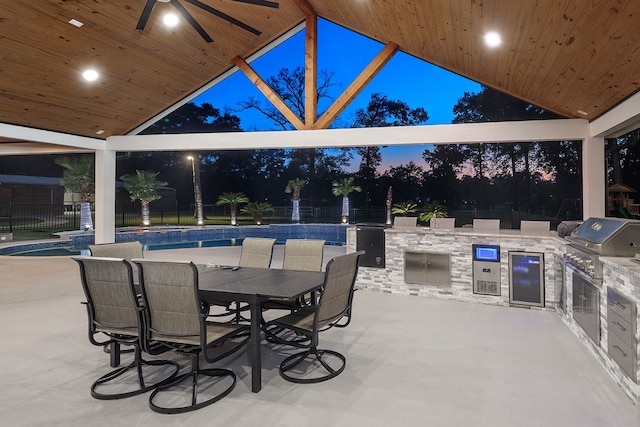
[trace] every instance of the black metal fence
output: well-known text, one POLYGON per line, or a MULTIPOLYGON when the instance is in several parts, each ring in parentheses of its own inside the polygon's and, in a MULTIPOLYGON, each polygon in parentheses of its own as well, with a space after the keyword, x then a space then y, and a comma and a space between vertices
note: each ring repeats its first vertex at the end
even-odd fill
MULTIPOLYGON (((0 232, 15 232, 19 230, 32 231, 67 231, 80 229, 80 206, 63 208, 46 204, 30 205, 13 205, 6 203, 0 203, 0 232)), ((549 220, 554 230, 561 219, 547 217, 504 209, 480 210, 479 209, 449 211, 449 217, 455 217, 457 228, 472 223, 474 218, 489 218, 500 219, 502 228, 519 228, 520 220, 549 220)), ((151 225, 169 225, 182 226, 197 225, 193 209, 185 210, 170 210, 160 207, 155 209, 152 203, 150 209, 151 225)), ((341 207, 318 207, 300 206, 300 223, 342 223, 341 207)), ((359 208, 350 209, 349 222, 353 224, 358 223, 384 223, 386 219, 386 210, 382 208, 359 209, 359 208)), ((115 209, 115 227, 139 226, 141 222, 141 208, 132 206, 115 209)), ((218 207, 211 205, 204 206, 205 225, 230 225, 230 212, 228 206, 218 207)), ((292 223, 292 206, 276 206, 273 211, 263 214, 262 225, 292 223)), ((238 225, 250 225, 255 223, 253 216, 238 212, 238 225)))
MULTIPOLYGON (((67 231, 80 229, 80 206, 69 206, 65 209, 47 204, 22 205, 14 205, 7 203, 0 203, 0 232, 33 231, 67 231)), ((193 209, 183 210, 170 210, 160 207, 155 209, 152 203, 150 209, 150 217, 151 225, 168 225, 183 226, 196 225, 196 219, 193 209)), ((308 207, 302 206, 300 210, 300 223, 340 223, 342 219, 340 207, 308 207)), ((123 207, 115 209, 115 227, 137 226, 141 224, 141 207, 123 207)), ((230 211, 228 206, 218 207, 211 205, 205 205, 203 211, 205 219, 205 225, 230 225, 230 211)), ((364 222, 383 222, 385 218, 385 209, 351 209, 349 223, 364 222)), ((262 224, 292 223, 292 206, 277 206, 272 212, 264 213, 262 219, 262 224)), ((237 212, 238 225, 248 225, 255 224, 254 218, 250 215, 237 212)))

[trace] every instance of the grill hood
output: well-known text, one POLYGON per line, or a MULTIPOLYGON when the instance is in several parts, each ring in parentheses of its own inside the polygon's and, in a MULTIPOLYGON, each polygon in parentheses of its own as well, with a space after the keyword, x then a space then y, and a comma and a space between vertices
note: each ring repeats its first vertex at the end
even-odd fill
POLYGON ((573 245, 602 256, 624 257, 628 256, 633 257, 635 254, 640 252, 640 220, 633 220, 613 218, 589 218, 574 230, 567 238, 573 245))

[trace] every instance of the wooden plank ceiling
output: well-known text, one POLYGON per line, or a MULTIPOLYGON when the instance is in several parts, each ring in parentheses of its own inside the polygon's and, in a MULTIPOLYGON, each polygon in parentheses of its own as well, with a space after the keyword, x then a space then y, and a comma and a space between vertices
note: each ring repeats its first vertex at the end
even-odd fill
POLYGON ((0 4, 0 122, 98 138, 125 134, 184 98, 234 66, 235 56, 246 58, 305 20, 304 8, 307 4, 321 17, 386 44, 395 43, 403 51, 475 81, 494 87, 566 117, 593 120, 637 91, 640 83, 640 32, 636 29, 640 11, 640 2, 635 0, 526 0, 274 0, 279 8, 271 8, 234 0, 200 0, 205 4, 259 30, 257 35, 193 5, 190 0, 177 0, 214 40, 209 44, 186 22, 169 31, 161 22, 163 12, 177 9, 172 3, 157 2, 143 31, 135 29, 147 0, 11 0, 0 4), (499 30, 505 43, 493 51, 483 45, 482 35, 489 30, 499 30), (101 78, 95 83, 84 83, 80 77, 83 69, 91 66, 101 71, 101 78), (72 18, 85 24, 79 28, 68 23, 72 18))

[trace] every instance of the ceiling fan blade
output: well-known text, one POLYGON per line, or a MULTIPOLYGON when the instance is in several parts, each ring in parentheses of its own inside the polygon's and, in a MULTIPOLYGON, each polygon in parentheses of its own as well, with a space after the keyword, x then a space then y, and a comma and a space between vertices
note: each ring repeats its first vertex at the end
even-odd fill
POLYGON ((256 35, 260 35, 262 32, 226 14, 203 3, 198 0, 183 0, 204 10, 221 18, 256 35))
POLYGON ((141 15, 137 24, 136 29, 141 30, 143 30, 148 20, 157 0, 147 0, 147 1, 144 7, 141 15))
POLYGON ((214 41, 208 34, 198 23, 188 11, 184 7, 184 6, 177 1, 172 0, 171 2, 182 15, 193 27, 201 35, 203 39, 209 43, 214 41))
POLYGON ((273 8, 279 8, 279 4, 275 2, 263 0, 233 0, 233 1, 246 3, 255 5, 268 7, 273 8))

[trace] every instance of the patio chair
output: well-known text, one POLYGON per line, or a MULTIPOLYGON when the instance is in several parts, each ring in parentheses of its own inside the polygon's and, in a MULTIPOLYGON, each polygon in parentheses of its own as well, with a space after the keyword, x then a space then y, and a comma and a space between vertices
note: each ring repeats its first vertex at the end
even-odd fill
MULTIPOLYGON (((240 259, 237 267, 258 268, 270 268, 271 262, 273 255, 273 249, 276 239, 266 238, 258 238, 248 237, 243 240, 240 259)), ((231 320, 237 323, 243 320, 247 320, 240 314, 244 311, 248 310, 248 306, 240 306, 239 302, 217 301, 210 301, 206 302, 212 306, 224 307, 225 310, 221 313, 211 314, 212 317, 223 317, 231 315, 235 318, 231 320)))
POLYGON ((278 343, 306 349, 284 359, 279 366, 280 375, 286 380, 298 383, 316 383, 331 379, 343 372, 346 365, 346 358, 338 352, 333 350, 319 349, 319 333, 333 327, 350 311, 353 299, 354 286, 357 275, 359 258, 365 251, 361 251, 333 258, 326 266, 325 280, 318 303, 298 310, 280 318, 267 322, 265 330, 267 334, 278 343), (319 367, 315 369, 314 358, 327 373, 318 374, 319 367), (273 335, 270 331, 273 325, 278 332, 273 335), (307 369, 295 370, 300 366, 307 366, 307 369), (306 341, 301 341, 300 336, 306 337, 306 341), (292 336, 286 332, 294 332, 292 336))
MULTIPOLYGON (((323 263, 323 255, 325 240, 299 239, 287 239, 285 243, 283 265, 283 269, 305 271, 321 271, 323 263)), ((263 304, 263 309, 285 309, 294 310, 311 303, 310 297, 302 297, 295 301, 278 299, 273 299, 268 301, 263 304)))
MULTIPOLYGON (((143 258, 143 245, 138 241, 132 241, 130 242, 107 243, 87 245, 91 255, 95 257, 99 257, 122 258, 131 264, 133 271, 133 279, 136 286, 138 282, 138 274, 137 267, 130 262, 134 258, 143 258)), ((116 366, 120 363, 117 359, 119 352, 131 352, 127 349, 122 351, 118 350, 112 352, 112 346, 118 346, 118 343, 113 343, 104 346, 104 352, 112 354, 112 366, 116 366)), ((137 287, 136 290, 139 295, 139 290, 137 287)))
POLYGON ((248 326, 207 321, 207 312, 203 309, 198 292, 198 272, 194 263, 185 261, 169 261, 134 259, 141 273, 141 287, 146 310, 146 330, 150 338, 173 348, 177 353, 191 357, 191 369, 153 391, 149 399, 149 405, 153 411, 168 414, 182 413, 195 410, 213 404, 227 395, 235 388, 236 376, 232 370, 217 368, 201 369, 200 362, 201 353, 206 362, 214 363, 240 349, 249 339, 248 326), (181 385, 189 380, 190 384, 187 391, 181 385))
MULTIPOLYGON (((165 360, 146 360, 142 358, 142 350, 144 339, 144 329, 142 311, 134 289, 132 269, 130 263, 122 258, 114 258, 77 256, 72 258, 79 264, 83 289, 87 300, 86 304, 89 323, 89 341, 96 346, 103 346, 114 343, 133 347, 134 359, 129 365, 114 370, 100 377, 91 385, 91 394, 94 398, 103 400, 124 398, 144 393, 172 379, 177 375, 179 367, 176 363, 165 360), (136 380, 132 381, 126 373, 135 370, 136 380), (98 341, 95 336, 100 334, 106 336, 106 341, 98 341), (142 370, 147 366, 155 367, 142 370), (168 373, 166 367, 172 367, 168 373)), ((156 355, 171 349, 154 343, 144 343, 145 352, 156 355)))
POLYGON ((273 249, 276 239, 268 238, 258 238, 248 237, 243 240, 239 265, 240 267, 263 268, 270 268, 273 253, 273 249))
MULTIPOLYGON (((88 247, 92 256, 102 257, 123 258, 129 262, 134 258, 143 258, 143 245, 138 241, 133 241, 129 242, 108 243, 89 245, 88 247)), ((134 268, 135 273, 135 265, 134 268)))

